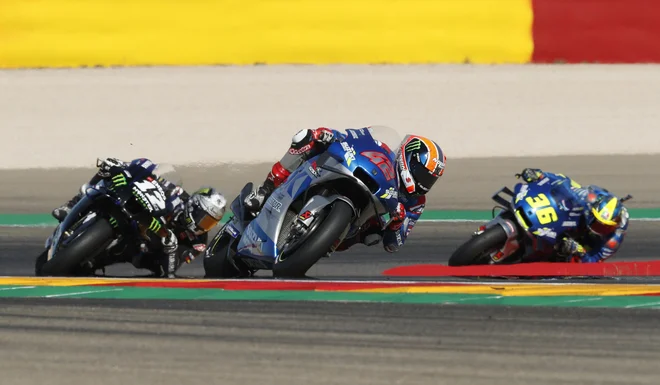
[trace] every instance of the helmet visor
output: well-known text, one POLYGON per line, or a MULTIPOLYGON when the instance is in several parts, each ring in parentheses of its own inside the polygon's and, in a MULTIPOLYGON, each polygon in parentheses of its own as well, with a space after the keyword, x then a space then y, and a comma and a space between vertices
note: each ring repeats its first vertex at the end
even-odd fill
POLYGON ((214 218, 203 211, 199 210, 193 214, 193 220, 197 227, 197 229, 202 231, 207 232, 214 228, 219 222, 219 220, 214 218))
POLYGON ((416 192, 424 194, 428 192, 437 181, 438 177, 433 175, 425 166, 418 162, 414 160, 411 161, 410 169, 412 176, 416 183, 416 192))
POLYGON ((600 235, 605 236, 612 234, 616 230, 618 226, 616 223, 612 224, 612 222, 608 223, 604 223, 600 221, 594 217, 589 224, 590 230, 595 233, 600 235))

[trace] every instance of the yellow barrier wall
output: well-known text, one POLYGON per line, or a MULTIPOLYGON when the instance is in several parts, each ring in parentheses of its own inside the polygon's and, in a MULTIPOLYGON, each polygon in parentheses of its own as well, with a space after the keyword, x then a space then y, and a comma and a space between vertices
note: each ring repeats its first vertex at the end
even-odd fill
POLYGON ((468 60, 474 63, 524 63, 530 60, 533 48, 531 33, 532 11, 528 0, 216 0, 0 0, 0 68, 33 67, 66 67, 104 65, 166 65, 284 63, 326 64, 331 63, 455 63, 468 60))

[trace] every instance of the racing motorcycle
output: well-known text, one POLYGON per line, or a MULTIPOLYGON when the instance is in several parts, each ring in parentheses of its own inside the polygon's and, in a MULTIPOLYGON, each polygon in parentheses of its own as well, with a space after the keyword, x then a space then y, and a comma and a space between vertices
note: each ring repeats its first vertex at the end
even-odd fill
POLYGON ((493 208, 493 219, 454 252, 449 260, 449 266, 455 266, 494 264, 508 264, 528 262, 565 262, 565 258, 557 256, 555 247, 564 236, 577 232, 583 207, 577 204, 573 198, 570 179, 564 179, 552 182, 547 177, 529 184, 517 183, 512 191, 505 186, 491 197, 498 205, 493 208), (497 208, 501 209, 497 215, 494 213, 497 208))
POLYGON ((331 254, 343 240, 354 234, 372 218, 376 218, 384 229, 391 221, 390 213, 396 209, 398 202, 398 174, 395 168, 395 154, 381 147, 382 142, 399 144, 401 137, 393 129, 383 126, 373 126, 368 128, 348 129, 346 140, 333 142, 325 152, 308 160, 271 194, 255 218, 247 211, 243 202, 253 189, 252 183, 247 183, 230 207, 233 215, 209 243, 204 260, 206 278, 226 278, 252 276, 258 270, 271 270, 274 277, 284 277, 295 278, 304 277, 307 271, 322 258, 331 254))
MULTIPOLYGON (((136 159, 126 168, 132 179, 128 182, 123 174, 112 177, 112 187, 104 179, 94 186, 85 185, 81 188, 83 196, 45 242, 45 250, 36 258, 35 271, 36 276, 89 276, 111 264, 115 263, 136 261, 148 252, 147 242, 152 233, 162 237, 167 233, 160 215, 166 209, 167 197, 156 179, 163 177, 180 187, 181 181, 173 166, 165 164, 154 164, 148 160, 136 159)), ((97 168, 103 160, 97 159, 97 168)))

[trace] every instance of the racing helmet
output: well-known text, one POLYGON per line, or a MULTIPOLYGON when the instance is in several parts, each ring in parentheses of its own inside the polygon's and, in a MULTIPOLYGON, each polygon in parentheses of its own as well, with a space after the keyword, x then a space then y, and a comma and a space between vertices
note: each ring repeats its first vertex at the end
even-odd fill
POLYGON ((442 150, 438 144, 431 140, 425 137, 414 135, 408 135, 404 139, 399 149, 397 160, 400 179, 400 189, 405 192, 410 196, 418 196, 425 195, 443 174, 445 168, 446 158, 442 150))
POLYGON ((189 230, 198 235, 200 235, 209 231, 218 224, 224 215, 226 208, 226 198, 212 187, 204 187, 193 193, 185 204, 185 220, 189 230))
POLYGON ((589 192, 587 198, 590 208, 586 214, 586 224, 589 230, 593 233, 600 236, 606 236, 612 234, 620 226, 622 219, 622 203, 618 198, 610 194, 597 194, 593 192, 589 192))

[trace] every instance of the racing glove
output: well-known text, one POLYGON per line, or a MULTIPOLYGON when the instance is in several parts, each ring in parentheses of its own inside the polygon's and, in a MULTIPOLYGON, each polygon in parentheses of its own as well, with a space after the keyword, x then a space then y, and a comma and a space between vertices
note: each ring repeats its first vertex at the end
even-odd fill
POLYGON ((321 127, 311 131, 313 131, 313 140, 320 143, 327 144, 331 143, 334 139, 334 135, 332 131, 330 129, 323 127, 321 127))
POLYGON ((100 177, 107 178, 112 175, 111 170, 114 168, 124 168, 126 165, 126 163, 116 158, 104 158, 106 159, 97 158, 97 163, 96 165, 99 170, 97 173, 100 177))
POLYGON ((525 167, 520 174, 515 174, 516 178, 522 178, 526 183, 530 183, 535 182, 539 180, 543 177, 543 173, 540 169, 526 168, 525 167))
POLYGON ((391 218, 390 224, 388 225, 387 229, 393 231, 398 231, 401 227, 406 217, 406 210, 403 204, 399 202, 396 209, 390 214, 391 218))
POLYGON ((576 241, 570 238, 565 237, 556 244, 556 250, 558 255, 566 258, 567 262, 581 262, 581 258, 586 254, 586 251, 582 245, 576 241))

